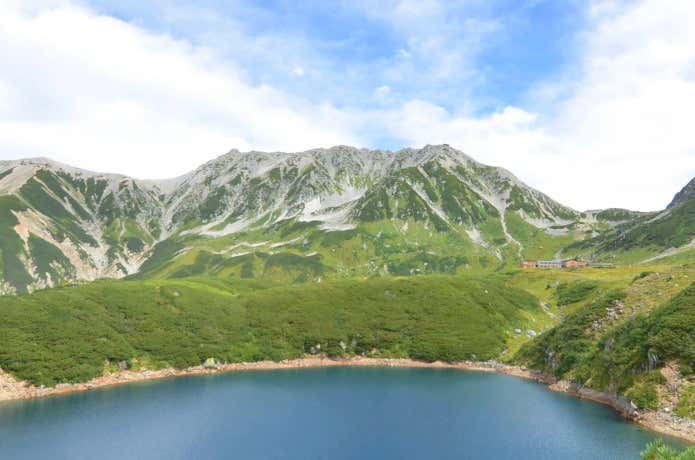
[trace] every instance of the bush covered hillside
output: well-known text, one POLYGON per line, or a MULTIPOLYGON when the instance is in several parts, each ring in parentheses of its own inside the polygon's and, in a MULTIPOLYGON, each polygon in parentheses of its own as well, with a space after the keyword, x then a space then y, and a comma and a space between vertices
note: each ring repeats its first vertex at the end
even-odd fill
POLYGON ((663 305, 646 313, 629 311, 630 306, 625 303, 627 292, 620 290, 610 291, 566 317, 561 323, 521 348, 516 358, 517 362, 594 388, 626 395, 642 408, 654 409, 667 405, 684 416, 692 417, 695 413, 692 397, 695 363, 695 282, 663 305))
POLYGON ((511 330, 527 326, 534 314, 542 314, 537 300, 525 291, 508 286, 499 280, 432 276, 413 278, 380 278, 363 281, 349 280, 285 287, 251 281, 228 284, 205 278, 162 281, 102 281, 78 287, 57 288, 27 295, 0 297, 0 367, 18 378, 45 385, 88 380, 126 360, 129 366, 155 368, 171 366, 182 368, 199 365, 210 357, 230 362, 296 358, 312 352, 338 357, 358 354, 449 361, 493 358, 503 352, 511 330))
POLYGON ((641 454, 642 460, 695 460, 695 448, 689 448, 683 451, 679 451, 667 445, 660 439, 649 444, 641 454))

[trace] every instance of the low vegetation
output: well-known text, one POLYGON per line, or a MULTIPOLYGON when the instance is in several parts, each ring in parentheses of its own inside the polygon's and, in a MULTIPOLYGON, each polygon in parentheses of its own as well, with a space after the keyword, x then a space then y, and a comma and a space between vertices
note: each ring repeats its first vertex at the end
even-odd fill
POLYGON ((688 418, 695 419, 695 386, 685 389, 682 394, 676 407, 675 413, 679 416, 688 418))
POLYGON ((576 281, 568 283, 560 283, 557 288, 558 306, 564 306, 576 303, 586 299, 587 297, 599 287, 599 283, 595 281, 576 281))
POLYGON ((680 452, 677 450, 665 444, 663 440, 657 440, 647 445, 645 449, 641 454, 642 460, 695 460, 695 448, 689 448, 680 452))
POLYGON ((378 278, 366 280, 349 280, 286 286, 251 280, 228 283, 208 278, 189 278, 155 281, 101 281, 82 286, 57 288, 26 295, 0 297, 0 338, 0 367, 21 379, 44 385, 88 380, 103 373, 106 366, 124 362, 131 366, 172 367, 181 368, 198 365, 211 357, 221 361, 234 362, 295 358, 311 353, 339 356, 364 355, 451 361, 494 358, 504 350, 511 330, 528 326, 530 316, 541 313, 537 299, 524 291, 507 285, 502 279, 423 276, 414 278, 378 278))
POLYGON ((625 305, 626 293, 619 290, 609 292, 566 317, 564 321, 521 349, 515 358, 518 362, 597 389, 626 394, 641 408, 654 409, 658 406, 657 386, 665 383, 660 373, 653 370, 674 362, 684 374, 692 373, 695 363, 695 282, 667 302, 649 312, 632 314, 629 306, 625 305))

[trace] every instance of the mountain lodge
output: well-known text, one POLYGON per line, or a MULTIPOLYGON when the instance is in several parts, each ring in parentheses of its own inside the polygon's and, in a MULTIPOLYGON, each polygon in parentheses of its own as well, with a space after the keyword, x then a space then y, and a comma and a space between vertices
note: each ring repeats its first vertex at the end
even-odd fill
POLYGON ((585 261, 574 258, 571 259, 549 260, 525 260, 521 262, 521 268, 527 269, 530 268, 584 268, 589 264, 585 261))

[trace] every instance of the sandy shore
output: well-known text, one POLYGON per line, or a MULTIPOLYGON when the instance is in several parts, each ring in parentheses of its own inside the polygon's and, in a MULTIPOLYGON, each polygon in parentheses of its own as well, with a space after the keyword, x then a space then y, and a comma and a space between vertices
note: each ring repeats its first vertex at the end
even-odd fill
POLYGON ((237 371, 293 369, 321 367, 397 367, 420 368, 446 368, 487 372, 495 372, 536 381, 546 384, 550 390, 569 394, 578 397, 609 405, 628 419, 652 431, 679 438, 695 444, 695 421, 676 417, 665 412, 637 412, 625 404, 624 398, 576 386, 564 381, 557 381, 552 377, 523 367, 506 365, 495 362, 482 362, 466 361, 454 363, 436 362, 425 362, 407 359, 372 358, 358 357, 346 359, 332 359, 317 357, 307 357, 302 359, 288 360, 278 362, 268 361, 222 364, 212 368, 197 366, 182 370, 168 369, 137 371, 124 371, 99 377, 84 383, 72 384, 61 384, 54 387, 39 387, 17 380, 0 369, 0 401, 31 399, 59 395, 134 382, 192 375, 198 375, 237 371))

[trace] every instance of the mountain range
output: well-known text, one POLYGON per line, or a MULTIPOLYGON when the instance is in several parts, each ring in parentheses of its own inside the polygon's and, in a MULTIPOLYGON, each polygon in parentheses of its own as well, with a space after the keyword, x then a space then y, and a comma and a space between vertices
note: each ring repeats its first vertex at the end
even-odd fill
POLYGON ((42 158, 0 162, 0 293, 22 293, 62 284, 106 278, 178 278, 205 274, 226 278, 275 278, 292 282, 317 281, 327 277, 451 273, 500 270, 527 258, 583 257, 594 260, 636 262, 693 254, 695 231, 695 179, 689 183, 663 212, 646 213, 617 209, 578 212, 529 187, 505 169, 484 165, 446 144, 394 151, 368 150, 344 146, 293 153, 241 152, 234 150, 178 178, 158 181, 139 180, 120 175, 90 172, 42 158))

